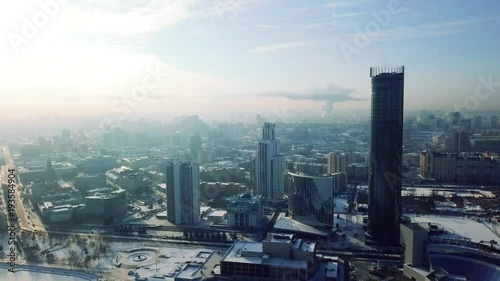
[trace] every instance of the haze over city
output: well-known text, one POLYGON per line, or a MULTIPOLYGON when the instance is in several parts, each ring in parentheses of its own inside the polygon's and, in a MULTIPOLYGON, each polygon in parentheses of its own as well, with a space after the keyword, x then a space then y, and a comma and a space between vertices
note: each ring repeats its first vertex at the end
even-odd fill
MULTIPOLYGON (((302 113, 312 120, 355 112, 366 113, 369 109, 370 88, 367 68, 373 65, 403 65, 407 66, 405 110, 417 110, 423 108, 449 110, 457 100, 461 101, 475 91, 481 76, 490 81, 499 81, 497 48, 500 42, 495 28, 500 25, 499 4, 495 1, 261 1, 220 0, 216 1, 154 1, 55 1, 46 7, 36 1, 13 1, 2 3, 0 11, 0 30, 4 35, 0 45, 1 75, 0 96, 13 105, 3 109, 2 119, 21 121, 32 116, 34 122, 42 117, 88 118, 99 114, 122 116, 124 111, 130 112, 130 118, 151 117, 162 119, 180 115, 198 114, 207 120, 247 121, 259 112, 272 118, 274 112, 302 113), (134 91, 152 72, 157 73, 145 93, 134 91)), ((480 104, 477 109, 490 110, 500 102, 497 94, 480 104)))

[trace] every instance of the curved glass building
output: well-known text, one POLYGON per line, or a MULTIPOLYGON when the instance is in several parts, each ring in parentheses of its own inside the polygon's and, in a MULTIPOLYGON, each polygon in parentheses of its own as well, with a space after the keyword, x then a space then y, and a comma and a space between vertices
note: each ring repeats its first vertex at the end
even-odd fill
POLYGON ((370 72, 372 87, 370 147, 369 176, 369 203, 367 239, 383 244, 399 244, 399 233, 401 209, 401 187, 403 124, 404 69, 404 67, 387 68, 379 67, 371 67, 370 72))
POLYGON ((332 227, 334 218, 334 184, 333 177, 329 176, 309 176, 304 174, 288 173, 287 177, 289 181, 289 211, 293 218, 306 224, 313 225, 321 225, 327 227, 332 227))

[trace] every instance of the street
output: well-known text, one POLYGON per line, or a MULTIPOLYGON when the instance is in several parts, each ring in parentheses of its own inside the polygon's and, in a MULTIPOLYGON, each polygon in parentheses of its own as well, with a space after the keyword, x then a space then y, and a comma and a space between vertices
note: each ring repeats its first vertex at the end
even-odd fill
MULTIPOLYGON (((32 232, 36 231, 41 232, 46 232, 41 221, 36 213, 29 210, 25 210, 24 206, 22 202, 21 197, 22 184, 18 180, 17 176, 15 186, 16 184, 15 193, 15 209, 17 217, 20 221, 20 229, 32 232)), ((14 161, 7 146, 2 146, 2 150, 6 165, 2 166, 1 176, 2 174, 2 184, 8 184, 8 179, 9 169, 15 169, 14 161)), ((18 176, 18 170, 14 171, 14 175, 18 176)))

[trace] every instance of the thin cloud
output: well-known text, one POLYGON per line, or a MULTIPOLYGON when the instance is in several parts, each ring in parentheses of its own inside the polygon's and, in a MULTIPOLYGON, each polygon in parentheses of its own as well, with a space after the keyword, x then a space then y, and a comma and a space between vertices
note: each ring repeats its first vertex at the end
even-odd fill
POLYGON ((308 29, 319 29, 325 27, 325 24, 323 23, 317 22, 319 23, 314 23, 308 24, 303 26, 303 28, 308 29))
POLYGON ((325 4, 325 7, 330 8, 343 7, 347 7, 358 6, 362 4, 367 2, 367 0, 352 0, 348 1, 333 1, 329 3, 325 4))
POLYGON ((464 31, 467 26, 487 21, 494 20, 494 18, 489 17, 487 18, 480 18, 464 20, 429 23, 413 26, 403 26, 388 30, 382 30, 378 36, 376 36, 376 40, 387 39, 405 39, 438 36, 453 34, 459 33, 464 31))
POLYGON ((262 24, 258 24, 257 26, 258 28, 267 29, 274 29, 278 27, 276 25, 262 24))
POLYGON ((352 13, 338 14, 334 14, 333 17, 334 19, 341 18, 346 18, 362 16, 363 15, 367 13, 363 12, 354 12, 352 13))
POLYGON ((297 42, 292 42, 279 44, 267 45, 260 46, 252 48, 249 51, 252 53, 260 54, 264 53, 268 53, 280 51, 297 48, 305 47, 314 45, 316 43, 309 41, 299 41, 297 42))

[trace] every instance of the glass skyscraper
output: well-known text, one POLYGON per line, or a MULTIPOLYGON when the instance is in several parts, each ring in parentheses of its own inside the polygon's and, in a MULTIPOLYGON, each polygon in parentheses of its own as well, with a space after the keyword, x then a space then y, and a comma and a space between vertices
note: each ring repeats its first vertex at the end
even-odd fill
POLYGON ((369 175, 369 206, 367 238, 381 244, 395 244, 399 243, 401 208, 401 195, 403 120, 404 84, 404 66, 392 68, 374 67, 370 68, 370 74, 372 85, 371 121, 369 175))

